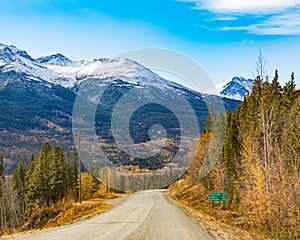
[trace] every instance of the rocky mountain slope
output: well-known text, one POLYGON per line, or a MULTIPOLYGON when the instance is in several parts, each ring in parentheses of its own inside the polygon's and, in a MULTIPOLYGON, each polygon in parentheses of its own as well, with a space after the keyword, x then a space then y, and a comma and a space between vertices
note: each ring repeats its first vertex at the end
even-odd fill
POLYGON ((239 76, 234 76, 228 80, 223 83, 220 84, 216 87, 219 93, 224 97, 239 100, 243 100, 244 96, 252 91, 252 89, 254 81, 253 79, 247 79, 243 77, 239 76))
MULTIPOLYGON (((179 84, 166 80, 140 64, 125 58, 108 58, 78 61, 74 62, 61 54, 56 54, 35 59, 26 52, 15 47, 0 44, 0 151, 4 156, 7 172, 11 171, 20 159, 27 161, 31 154, 36 152, 44 141, 63 146, 65 150, 72 149, 74 145, 72 129, 72 118, 74 103, 80 89, 85 88, 84 96, 89 102, 84 106, 97 105, 95 116, 95 130, 100 141, 104 142, 103 151, 109 155, 110 160, 117 164, 129 164, 138 165, 142 168, 160 168, 164 161, 178 152, 180 137, 180 126, 176 114, 162 104, 150 104, 134 109, 136 100, 130 102, 125 108, 133 113, 130 119, 130 134, 135 144, 145 144, 157 133, 150 137, 149 132, 153 124, 161 124, 166 130, 167 137, 174 139, 173 144, 163 148, 164 156, 158 155, 148 158, 133 158, 126 152, 118 149, 111 155, 112 148, 116 143, 111 131, 111 125, 114 111, 121 99, 133 90, 140 94, 134 96, 148 101, 174 103, 173 97, 185 98, 193 109, 192 113, 183 108, 181 114, 189 121, 196 115, 200 131, 204 125, 208 112, 208 107, 211 102, 216 102, 219 98, 211 95, 201 94, 179 84), (100 97, 99 88, 104 89, 100 97)), ((225 108, 234 109, 240 101, 223 98, 225 108)))

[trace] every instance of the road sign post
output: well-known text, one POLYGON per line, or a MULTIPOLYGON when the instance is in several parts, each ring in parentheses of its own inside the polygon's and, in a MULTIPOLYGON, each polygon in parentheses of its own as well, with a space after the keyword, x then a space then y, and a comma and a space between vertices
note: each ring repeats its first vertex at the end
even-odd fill
POLYGON ((212 203, 212 207, 214 210, 214 202, 223 202, 223 209, 225 209, 225 202, 227 198, 227 196, 226 192, 210 192, 209 195, 210 200, 212 203))

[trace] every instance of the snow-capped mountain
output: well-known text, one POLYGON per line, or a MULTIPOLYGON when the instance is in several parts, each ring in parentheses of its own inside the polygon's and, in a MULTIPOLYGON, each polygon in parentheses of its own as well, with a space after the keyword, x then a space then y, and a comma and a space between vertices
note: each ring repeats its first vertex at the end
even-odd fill
POLYGON ((60 53, 34 59, 25 51, 23 51, 13 46, 1 44, 0 47, 0 70, 2 73, 13 72, 21 73, 29 79, 37 81, 44 81, 60 85, 67 88, 72 88, 79 85, 82 80, 88 77, 92 77, 100 79, 105 79, 109 78, 112 80, 120 78, 129 83, 140 84, 138 85, 144 84, 165 87, 176 84, 166 80, 138 63, 125 58, 105 58, 90 60, 72 61, 60 53))
POLYGON ((78 86, 83 80, 87 78, 108 79, 111 81, 122 78, 122 80, 128 83, 137 84, 148 84, 159 86, 159 85, 166 86, 172 82, 166 80, 162 78, 145 67, 137 63, 126 58, 118 58, 106 58, 96 59, 89 61, 81 61, 73 62, 67 65, 63 66, 59 66, 51 64, 44 64, 44 66, 61 75, 73 82, 75 86, 78 86))
POLYGON ((0 72, 5 73, 16 72, 22 75, 29 80, 38 81, 47 85, 50 83, 53 84, 57 84, 70 89, 77 89, 83 80, 88 78, 109 79, 109 81, 102 81, 108 83, 117 80, 122 79, 124 82, 138 86, 146 85, 163 88, 192 91, 186 87, 176 83, 172 82, 161 77, 147 68, 134 61, 124 58, 119 57, 113 58, 103 58, 90 60, 72 61, 63 55, 58 53, 53 55, 40 57, 36 59, 32 58, 27 52, 19 49, 14 46, 10 46, 2 44, 0 46, 0 72))
MULTIPOLYGON (((20 159, 18 153, 23 152, 30 156, 32 152, 36 152, 44 141, 53 142, 58 142, 66 148, 73 146, 72 127, 73 108, 79 87, 87 87, 88 103, 83 106, 85 110, 90 104, 98 106, 95 118, 98 124, 96 130, 102 141, 109 144, 115 139, 111 136, 110 129, 112 114, 118 101, 132 89, 140 91, 140 98, 152 97, 154 99, 160 98, 164 101, 172 102, 173 92, 184 98, 192 105, 193 114, 188 113, 183 107, 182 112, 189 122, 196 115, 201 130, 206 121, 209 104, 216 101, 217 96, 202 94, 181 85, 165 79, 138 63, 125 58, 105 58, 90 60, 72 61, 61 54, 56 54, 35 59, 30 56, 26 51, 21 50, 16 47, 0 44, 0 143, 0 152, 10 152, 12 148, 19 151, 12 152, 7 162, 11 162, 12 166, 20 159), (101 99, 97 98, 99 94, 96 84, 105 88, 101 99)), ((153 120, 163 125, 170 136, 176 136, 179 126, 171 112, 164 108, 156 105, 146 104, 146 107, 134 111, 134 100, 131 105, 126 105, 126 109, 135 113, 131 120, 131 132, 135 142, 139 143, 149 141, 149 134, 142 126, 151 126, 153 120)), ((133 164, 130 157, 120 151, 120 158, 111 160, 125 164, 133 164)), ((240 101, 224 98, 224 108, 235 109, 240 101)), ((145 160, 135 159, 134 164, 151 169, 152 159, 145 160)), ((161 165, 161 159, 154 158, 156 167, 161 165)), ((172 151, 178 149, 171 147, 172 151)), ((84 124, 89 123, 82 120, 84 124)))
POLYGON ((15 72, 21 74, 28 79, 45 83, 46 84, 50 83, 55 84, 59 84, 66 87, 70 87, 74 84, 72 80, 48 68, 42 64, 37 60, 32 58, 26 51, 21 50, 14 46, 10 46, 2 44, 0 44, 0 73, 6 73, 15 72))
POLYGON ((238 100, 243 100, 244 96, 252 91, 254 79, 247 79, 243 77, 239 76, 233 76, 235 77, 231 78, 225 82, 220 84, 216 86, 218 92, 224 97, 233 99, 238 100))
POLYGON ((72 61, 63 55, 59 53, 55 54, 47 56, 37 58, 36 61, 41 64, 51 65, 60 66, 67 66, 71 64, 72 62, 72 61))
MULTIPOLYGON (((19 49, 15 46, 0 44, 0 72, 4 73, 11 72, 16 72, 21 73, 28 79, 35 81, 43 82, 47 85, 49 83, 57 84, 70 89, 80 85, 81 81, 89 77, 101 79, 109 79, 112 81, 120 78, 128 83, 139 85, 150 85, 164 88, 189 89, 181 85, 167 80, 138 63, 125 58, 103 58, 91 60, 71 61, 70 59, 59 53, 34 59, 25 51, 19 49)), ((221 96, 237 100, 242 100, 245 95, 252 90, 253 80, 240 77, 234 77, 216 87, 221 96)))
POLYGON ((19 49, 14 46, 10 46, 6 45, 0 43, 0 66, 13 62, 21 61, 21 59, 26 59, 30 61, 34 61, 34 59, 30 56, 26 53, 28 52, 19 49))

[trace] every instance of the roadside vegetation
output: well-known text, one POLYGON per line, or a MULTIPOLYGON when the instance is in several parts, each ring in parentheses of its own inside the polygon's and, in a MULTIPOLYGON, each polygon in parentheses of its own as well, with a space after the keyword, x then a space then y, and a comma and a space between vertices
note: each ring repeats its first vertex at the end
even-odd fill
POLYGON ((227 111, 225 116, 222 112, 216 116, 215 111, 211 109, 206 126, 199 140, 199 145, 196 157, 184 179, 177 181, 169 189, 175 198, 195 209, 210 215, 219 221, 239 227, 260 235, 270 237, 274 239, 300 239, 300 233, 300 104, 300 92, 295 89, 294 73, 291 78, 282 88, 278 81, 279 77, 277 69, 273 78, 269 80, 267 76, 263 76, 264 68, 263 59, 260 55, 258 63, 258 76, 255 81, 252 93, 247 95, 239 107, 233 112, 227 111), (203 165, 213 154, 215 142, 211 141, 213 134, 216 139, 225 139, 222 152, 213 170, 203 178, 199 179, 199 172, 203 165), (224 211, 222 204, 216 204, 214 211, 209 200, 209 192, 227 192, 227 199, 224 211))
POLYGON ((78 162, 76 153, 72 154, 63 152, 61 148, 57 146, 52 147, 45 142, 37 156, 33 155, 27 165, 20 161, 17 168, 10 177, 4 174, 2 155, 0 153, 0 229, 1 235, 15 232, 48 227, 52 227, 70 223, 96 215, 113 207, 104 200, 119 197, 120 193, 114 193, 111 188, 107 193, 107 188, 91 175, 86 172, 81 173, 82 185, 81 191, 82 203, 78 202, 79 191, 78 176, 78 162))

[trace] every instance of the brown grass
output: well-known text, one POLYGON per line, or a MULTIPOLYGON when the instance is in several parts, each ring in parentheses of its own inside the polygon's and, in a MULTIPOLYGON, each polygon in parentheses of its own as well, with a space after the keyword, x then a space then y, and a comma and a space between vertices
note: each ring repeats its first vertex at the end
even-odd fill
MULTIPOLYGON (((33 232, 36 230, 40 230, 73 223, 77 221, 89 218, 95 216, 104 212, 112 208, 112 205, 105 202, 104 199, 95 198, 95 199, 84 201, 80 204, 73 201, 63 202, 57 203, 49 207, 36 208, 34 213, 31 217, 29 221, 20 229, 16 229, 12 234, 29 233, 33 232)), ((12 237, 11 232, 5 234, 4 239, 12 237)))
POLYGON ((109 191, 107 194, 106 190, 106 186, 100 183, 98 190, 93 194, 93 198, 88 200, 83 201, 81 204, 77 202, 72 201, 60 203, 55 204, 54 208, 58 210, 59 214, 55 217, 51 218, 45 223, 43 227, 48 228, 73 223, 79 220, 86 219, 95 216, 104 212, 114 207, 110 204, 105 202, 104 200, 117 198, 122 196, 122 194, 109 191))
POLYGON ((102 199, 96 199, 98 198, 86 201, 85 201, 80 204, 78 203, 65 204, 60 208, 60 212, 56 217, 51 219, 46 222, 45 227, 46 228, 48 228, 73 223, 79 220, 86 219, 95 216, 108 210, 111 209, 112 205, 104 202, 102 199))
MULTIPOLYGON (((39 207, 41 206, 36 205, 33 210, 33 213, 30 218, 26 223, 26 224, 19 229, 15 229, 14 234, 19 233, 32 232, 38 229, 40 230, 73 223, 80 220, 87 219, 107 211, 114 206, 105 200, 117 198, 123 195, 119 193, 114 193, 110 188, 110 192, 106 193, 106 188, 103 184, 99 184, 98 190, 93 194, 92 199, 82 201, 81 204, 77 202, 71 197, 66 197, 63 201, 57 202, 49 207, 45 206, 39 207)), ((5 237, 9 237, 11 233, 7 233, 5 237)))
POLYGON ((226 235, 225 240, 228 236, 228 239, 243 239, 247 240, 254 239, 270 239, 262 233, 258 235, 258 234, 246 231, 245 229, 247 224, 246 220, 236 212, 233 212, 229 210, 222 210, 222 203, 215 203, 215 209, 213 209, 210 201, 209 200, 209 192, 200 184, 196 184, 188 177, 176 182, 169 187, 168 192, 172 197, 174 199, 179 202, 178 206, 183 209, 186 213, 197 221, 202 223, 207 230, 213 235, 217 234, 222 239, 223 239, 220 235, 226 235))

